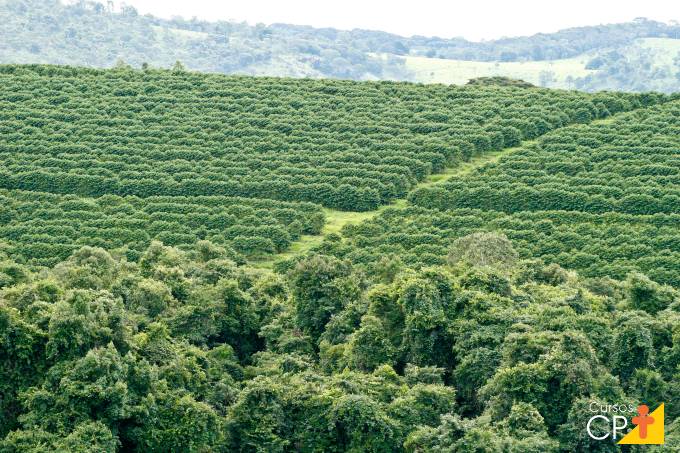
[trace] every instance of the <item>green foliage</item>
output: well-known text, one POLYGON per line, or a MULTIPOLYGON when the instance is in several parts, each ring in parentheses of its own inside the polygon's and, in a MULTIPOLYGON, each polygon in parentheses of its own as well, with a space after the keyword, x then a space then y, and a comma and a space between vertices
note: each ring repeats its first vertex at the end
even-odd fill
POLYGON ((353 368, 364 371, 371 371, 383 364, 394 365, 394 358, 396 355, 395 347, 386 336, 386 331, 380 319, 373 316, 364 316, 361 321, 361 328, 354 333, 349 343, 347 353, 349 357, 348 362, 353 368))
POLYGON ((364 452, 386 452, 391 451, 399 445, 394 439, 395 435, 393 423, 380 407, 378 403, 365 396, 355 395, 348 395, 343 397, 335 403, 330 418, 333 427, 337 433, 339 450, 355 453, 364 452))
POLYGON ((650 38, 652 39, 638 39, 624 44, 614 49, 602 49, 589 59, 584 68, 594 70, 589 74, 574 81, 573 87, 589 91, 594 91, 603 89, 629 91, 642 89, 672 93, 678 91, 678 70, 680 66, 680 61, 677 57, 678 39, 650 38))
POLYGON ((405 53, 408 40, 399 36, 362 31, 347 32, 330 29, 322 31, 305 26, 276 25, 272 26, 222 21, 212 22, 174 18, 167 20, 137 13, 135 7, 123 5, 116 11, 101 3, 90 1, 68 4, 43 0, 12 0, 0 4, 0 16, 6 25, 0 37, 4 44, 0 50, 4 61, 21 62, 46 62, 79 66, 112 67, 125 70, 132 66, 150 70, 154 67, 176 67, 181 73, 185 64, 193 70, 258 75, 333 77, 358 79, 394 76, 404 77, 408 75, 400 58, 382 59, 372 54, 378 52, 405 53))
POLYGON ((467 84, 470 85, 488 85, 509 86, 513 86, 521 88, 534 88, 534 85, 531 84, 522 80, 518 80, 500 76, 494 77, 480 77, 469 80, 467 84))
POLYGON ((297 323, 303 331, 314 339, 318 339, 331 317, 360 295, 360 289, 354 277, 350 273, 349 264, 332 257, 314 256, 307 260, 300 262, 291 272, 290 278, 293 283, 293 299, 296 310, 296 317, 297 323))
MULTIPOLYGON (((641 95, 579 93, 500 86, 429 86, 390 82, 360 83, 354 82, 235 77, 179 71, 114 69, 104 70, 38 65, 7 65, 0 67, 0 119, 5 125, 0 136, 0 239, 7 241, 7 251, 20 262, 35 266, 53 266, 84 246, 101 247, 135 262, 153 240, 185 249, 205 240, 228 251, 228 257, 237 263, 281 252, 304 234, 318 234, 324 225, 324 215, 319 205, 340 210, 369 211, 401 197, 432 173, 436 173, 478 154, 510 146, 579 120, 582 111, 596 112, 598 104, 606 104, 610 114, 642 104, 641 95)), ((673 211, 673 194, 646 207, 657 212, 673 211)), ((626 198, 621 204, 627 212, 638 201, 626 198)), ((0 271, 0 286, 11 279, 0 271)), ((645 101, 650 104, 662 100, 658 95, 645 101)))
POLYGON ((213 409, 209 405, 197 401, 191 396, 173 392, 160 392, 142 399, 137 417, 145 419, 143 424, 131 430, 129 441, 136 445, 138 450, 142 450, 154 452, 172 452, 204 450, 217 443, 222 433, 221 421, 213 409))
MULTIPOLYGON (((586 397, 575 400, 570 409, 567 418, 567 422, 560 426, 558 433, 560 444, 563 450, 586 451, 600 453, 610 453, 619 452, 620 450, 611 439, 603 441, 596 440, 587 435, 584 429, 584 420, 588 420, 594 415, 590 408, 591 404, 612 404, 607 401, 602 401, 596 397, 592 398, 584 398, 586 397)), ((594 435, 598 437, 602 437, 612 429, 607 423, 601 419, 596 419, 591 425, 591 430, 594 435)))
POLYGON ((643 310, 651 314, 655 314, 666 308, 673 302, 677 295, 672 288, 655 283, 645 276, 638 273, 635 273, 628 276, 626 281, 628 292, 628 296, 632 309, 643 310))
POLYGON ((619 323, 615 331, 613 346, 613 353, 611 358, 613 371, 619 376, 623 384, 627 385, 633 377, 635 370, 640 369, 653 368, 655 363, 656 357, 652 332, 649 325, 649 318, 644 317, 634 312, 624 317, 619 323))
POLYGON ((230 414, 232 444, 237 451, 269 451, 273 452, 284 451, 287 443, 282 437, 284 427, 284 415, 281 403, 280 388, 270 381, 264 379, 259 381, 253 381, 240 393, 239 398, 230 409, 230 414))
POLYGON ((499 86, 444 87, 403 84, 257 79, 193 74, 179 66, 173 71, 117 69, 106 71, 44 66, 0 67, 0 118, 10 123, 0 141, 0 362, 0 451, 287 451, 372 452, 413 451, 502 452, 616 451, 582 437, 589 400, 669 402, 669 427, 677 416, 680 339, 678 290, 660 283, 677 284, 677 184, 674 163, 676 102, 657 95, 588 94, 499 86), (399 197, 428 175, 482 153, 540 136, 537 141, 492 164, 440 185, 429 184, 410 195, 411 207, 386 209, 368 222, 348 226, 320 247, 324 254, 296 256, 279 275, 246 266, 246 260, 282 251, 301 235, 321 232, 325 207, 370 210, 399 197), (598 125, 567 125, 659 103, 598 125))
POLYGON ((668 389, 669 383, 666 382, 659 373, 648 369, 638 368, 635 371, 630 384, 631 391, 639 401, 643 401, 650 407, 657 407, 668 400, 670 405, 669 393, 668 389))
POLYGON ((37 429, 29 431, 17 431, 10 433, 0 445, 4 452, 23 452, 38 453, 46 451, 85 453, 93 452, 102 453, 115 453, 119 449, 120 443, 107 426, 100 422, 86 422, 79 425, 65 437, 59 438, 47 432, 37 429))
MULTIPOLYGON (((615 291, 608 295, 592 295, 575 274, 560 279, 553 268, 531 261, 522 270, 508 264, 502 271, 465 265, 398 271, 390 283, 367 281, 359 266, 325 255, 306 256, 286 276, 274 276, 231 263, 223 266, 225 250, 203 241, 195 250, 183 251, 154 242, 136 263, 87 246, 53 268, 36 273, 26 271, 21 280, 0 291, 1 451, 242 451, 363 452, 426 451, 552 452, 578 450, 613 451, 609 442, 595 443, 582 435, 590 401, 644 401, 651 404, 676 402, 678 317, 671 307, 649 312, 636 310, 629 292, 615 291)), ((637 275, 616 287, 672 291, 637 275)), ((678 411, 668 410, 669 427, 678 411)))
POLYGON ((486 266, 513 267, 516 263, 518 255, 511 243, 505 235, 494 233, 474 233, 458 239, 454 243, 451 251, 448 256, 448 261, 453 264, 463 261, 474 266, 486 266))

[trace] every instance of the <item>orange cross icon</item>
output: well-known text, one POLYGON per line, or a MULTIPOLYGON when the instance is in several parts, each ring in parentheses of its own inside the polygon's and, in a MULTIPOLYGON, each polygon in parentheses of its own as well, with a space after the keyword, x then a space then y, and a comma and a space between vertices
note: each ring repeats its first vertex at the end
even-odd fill
POLYGON ((637 409, 639 416, 633 417, 632 420, 633 423, 639 426, 639 435, 641 439, 647 438, 647 427, 655 422, 654 418, 648 415, 649 411, 648 406, 643 404, 638 407, 637 409))

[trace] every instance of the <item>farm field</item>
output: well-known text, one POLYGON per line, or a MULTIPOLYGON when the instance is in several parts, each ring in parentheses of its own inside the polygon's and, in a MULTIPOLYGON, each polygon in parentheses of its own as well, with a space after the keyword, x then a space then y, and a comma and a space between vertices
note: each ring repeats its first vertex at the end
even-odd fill
POLYGON ((239 77, 188 72, 178 65, 173 71, 0 65, 0 452, 228 452, 507 453, 628 452, 611 441, 609 423, 589 423, 594 407, 665 407, 665 445, 650 446, 649 453, 680 450, 680 100, 677 95, 574 92, 536 88, 497 78, 465 87, 386 82, 358 82, 239 77))
POLYGON ((680 241, 680 195, 679 124, 680 104, 675 101, 588 125, 574 125, 547 134, 532 144, 505 155, 499 161, 480 166, 463 178, 450 179, 442 184, 416 190, 409 195, 410 206, 383 212, 369 222, 344 230, 348 245, 337 248, 348 253, 353 261, 377 262, 388 253, 398 256, 410 264, 442 264, 446 262, 447 250, 454 239, 479 230, 502 231, 514 242, 523 257, 544 259, 590 276, 622 278, 632 270, 641 270, 660 282, 679 285, 680 241))
MULTIPOLYGON (((524 80, 537 86, 565 89, 579 88, 575 82, 579 79, 599 76, 600 68, 587 68, 588 63, 597 57, 617 52, 600 48, 599 52, 587 52, 570 58, 534 61, 498 61, 490 62, 408 56, 404 57, 405 67, 411 74, 414 81, 425 83, 435 83, 463 85, 473 78, 501 76, 524 80)), ((617 49, 626 55, 649 59, 649 66, 661 71, 673 71, 680 48, 680 39, 668 38, 642 38, 633 41, 623 49, 617 49)))
POLYGON ((198 240, 210 239, 252 259, 284 250, 301 235, 319 233, 323 208, 369 212, 400 198, 422 180, 477 155, 515 145, 569 123, 586 122, 663 99, 659 96, 602 93, 597 94, 503 87, 445 87, 386 82, 368 83, 237 77, 169 71, 96 70, 39 66, 0 66, 0 162, 0 190, 4 188, 0 240, 8 241, 20 261, 37 265, 54 264, 84 244, 118 249, 132 260, 155 238, 173 246, 190 246, 198 240), (112 237, 112 228, 122 228, 127 233, 112 237))
POLYGON ((119 251, 135 262, 153 239, 172 246, 192 245, 203 239, 233 248, 235 257, 244 252, 250 256, 265 255, 283 251, 302 234, 318 234, 324 224, 324 215, 319 206, 309 203, 292 203, 262 199, 217 196, 173 197, 154 196, 145 198, 111 195, 94 198, 36 192, 0 190, 0 214, 3 220, 0 235, 14 245, 15 258, 36 265, 52 265, 63 260, 83 246, 96 246, 119 251))
POLYGON ((419 82, 464 85, 472 78, 502 76, 523 80, 538 86, 543 85, 544 79, 551 87, 569 89, 575 86, 566 79, 584 77, 595 72, 584 67, 592 56, 586 55, 565 59, 541 61, 513 62, 488 62, 444 59, 413 56, 405 56, 405 68, 413 74, 413 79, 419 82), (547 73, 552 73, 548 80, 547 73))
MULTIPOLYGON (((320 246, 325 238, 331 235, 340 234, 346 228, 368 222, 385 211, 393 209, 403 208, 407 206, 407 199, 398 199, 373 211, 363 212, 353 212, 324 209, 325 219, 325 224, 320 234, 302 236, 297 240, 284 252, 266 256, 262 259, 251 260, 251 264, 259 268, 266 268, 270 269, 289 260, 293 261, 298 257, 309 253, 320 246)), ((487 152, 451 167, 447 168, 442 172, 431 174, 416 186, 418 190, 427 188, 453 178, 461 177, 479 167, 497 160, 504 155, 515 151, 516 148, 507 148, 500 150, 487 152)))

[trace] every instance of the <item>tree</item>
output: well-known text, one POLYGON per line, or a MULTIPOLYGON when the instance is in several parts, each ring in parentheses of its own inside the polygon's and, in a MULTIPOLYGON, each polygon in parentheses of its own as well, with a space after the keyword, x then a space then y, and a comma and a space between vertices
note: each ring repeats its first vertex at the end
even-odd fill
MULTIPOLYGON (((590 408, 593 403, 603 407, 610 403, 607 401, 603 401, 596 397, 583 397, 574 401, 563 424, 558 428, 558 437, 563 450, 585 451, 599 453, 612 453, 620 451, 616 444, 611 440, 611 436, 606 440, 603 441, 594 439, 585 431, 585 424, 594 415, 590 408)), ((591 431, 595 437, 599 437, 603 436, 611 431, 611 424, 599 418, 596 418, 591 424, 591 431)))
POLYGON ((285 429, 285 417, 281 403, 281 386, 271 380, 261 378, 250 382, 240 394, 238 400, 230 409, 227 422, 230 435, 230 442, 232 451, 254 451, 283 452, 288 443, 283 436, 285 429))
POLYGON ((127 302, 130 308, 153 318, 160 314, 172 304, 173 300, 170 289, 164 283, 151 279, 142 279, 136 286, 127 302))
POLYGON ((87 422, 79 425, 65 438, 56 445, 55 450, 57 451, 62 450, 77 453, 86 453, 94 451, 104 453, 115 453, 120 447, 120 442, 107 426, 100 422, 87 422))
POLYGON ((348 357, 348 361, 354 368, 368 372, 372 371, 380 365, 386 364, 393 365, 396 356, 396 352, 395 348, 385 334, 387 332, 378 318, 367 315, 362 318, 360 329, 353 334, 349 342, 347 353, 348 357))
POLYGON ((6 435, 8 431, 16 427, 17 416, 21 411, 17 396, 19 392, 36 383, 43 374, 47 364, 44 355, 45 332, 22 319, 18 310, 10 308, 0 302, 0 418, 4 421, 0 426, 0 437, 6 435))
POLYGON ((72 292, 63 300, 56 303, 49 318, 48 331, 48 339, 46 345, 47 357, 52 360, 62 360, 84 356, 93 348, 102 347, 112 343, 124 350, 128 332, 125 324, 127 316, 120 300, 116 300, 108 293, 80 289, 72 292))
POLYGON ((73 288, 81 288, 104 289, 110 287, 118 272, 118 265, 109 253, 102 248, 86 246, 73 253, 69 259, 55 268, 55 272, 61 280, 65 281, 66 285, 73 288))
POLYGON ((99 452, 104 453, 116 453, 120 447, 120 442, 107 426, 100 422, 85 422, 80 424, 66 436, 59 437, 39 429, 13 431, 4 440, 0 440, 0 449, 4 452, 18 452, 39 453, 47 450, 54 451, 65 451, 77 453, 99 452))
POLYGON ((124 61, 125 60, 119 58, 116 62, 114 69, 120 71, 125 71, 130 70, 133 68, 128 64, 124 61))
POLYGON ((316 341, 323 332, 325 326, 333 315, 337 313, 350 302, 358 297, 360 288, 352 277, 351 268, 348 263, 341 261, 336 258, 319 255, 315 255, 298 263, 290 275, 294 305, 296 312, 296 322, 304 332, 308 334, 316 341))
POLYGON ((205 403, 196 401, 192 396, 164 389, 159 390, 143 398, 139 406, 135 408, 136 426, 128 430, 128 436, 138 447, 150 452, 187 451, 208 451, 214 448, 222 439, 222 422, 212 408, 205 403))
POLYGON ((628 297, 632 308, 645 311, 653 315, 666 308, 678 297, 677 293, 671 287, 659 285, 640 273, 632 273, 627 277, 626 282, 628 297))
POLYGON ((635 396, 636 400, 643 402, 651 408, 656 408, 662 403, 669 401, 668 383, 666 383, 661 375, 655 371, 647 369, 636 369, 630 381, 630 393, 635 396))
POLYGON ((172 72, 176 74, 178 73, 182 73, 186 71, 186 69, 183 63, 178 60, 174 63, 174 64, 172 68, 172 72))
POLYGON ((654 348, 652 333, 644 321, 648 321, 642 317, 636 316, 634 311, 633 314, 625 317, 619 324, 615 326, 614 340, 612 350, 611 362, 612 370, 620 378, 625 387, 629 384, 637 369, 654 368, 655 360, 656 356, 654 348))
POLYGON ((389 407, 388 412, 391 417, 401 422, 404 427, 401 431, 410 432, 415 426, 424 425, 435 427, 440 423, 440 417, 445 414, 453 413, 456 405, 455 397, 456 393, 454 389, 443 385, 423 384, 416 384, 408 390, 405 395, 392 401, 389 407))
POLYGON ((127 365, 111 343, 104 347, 93 349, 82 358, 61 362, 50 370, 49 378, 40 386, 34 387, 26 391, 23 403, 27 410, 22 419, 23 425, 28 428, 37 427, 52 432, 67 433, 74 429, 78 423, 85 423, 91 420, 97 420, 108 426, 113 426, 127 416, 128 388, 126 383, 128 370, 127 365))
POLYGON ((331 411, 331 423, 337 434, 338 445, 343 451, 352 452, 381 452, 394 451, 398 446, 395 438, 396 424, 388 417, 376 402, 363 395, 348 395, 342 397, 335 402, 331 411))

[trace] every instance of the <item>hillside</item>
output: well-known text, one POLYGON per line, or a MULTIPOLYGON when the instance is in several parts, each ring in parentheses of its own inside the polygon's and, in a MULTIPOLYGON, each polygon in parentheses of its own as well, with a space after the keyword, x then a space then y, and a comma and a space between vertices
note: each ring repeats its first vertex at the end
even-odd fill
MULTIPOLYGON (((44 65, 1 65, 0 78, 0 452, 213 452, 428 452, 559 453, 575 451, 623 452, 610 438, 601 442, 583 434, 594 407, 666 404, 666 445, 648 449, 654 453, 680 448, 680 281, 680 168, 678 164, 680 101, 676 95, 554 91, 495 77, 464 86, 245 77, 189 72, 179 65, 172 70, 118 68, 106 70, 44 65)), ((598 421, 591 426, 598 437, 611 429, 598 421)))
POLYGON ((339 256, 360 256, 365 265, 385 255, 397 255, 409 264, 443 264, 451 240, 477 230, 499 230, 511 237, 523 258, 539 257, 591 276, 625 277, 630 270, 641 270, 660 282, 677 285, 678 168, 674 158, 677 148, 677 102, 660 95, 596 94, 497 85, 453 86, 234 77, 175 71, 97 70, 50 66, 0 66, 2 120, 0 187, 0 235, 14 259, 29 265, 53 265, 85 245, 103 247, 136 261, 153 240, 186 249, 203 239, 227 248, 236 262, 266 263, 267 267, 282 258, 293 258, 291 250, 307 250, 322 243, 320 233, 343 232, 358 249, 338 249, 339 256), (343 230, 346 220, 367 220, 359 230, 343 230), (379 217, 348 215, 342 211, 379 212, 379 217), (480 163, 467 174, 455 173, 465 163, 480 163), (604 223, 614 228, 615 241, 599 226, 604 223), (544 235, 536 236, 534 221, 541 220, 544 235), (496 165, 486 160, 486 155, 503 157, 496 165))
POLYGON ((642 91, 649 90, 665 92, 679 91, 680 39, 666 38, 639 38, 623 47, 594 50, 570 58, 533 61, 488 62, 409 56, 404 57, 405 66, 415 80, 426 83, 465 84, 468 80, 480 77, 503 76, 523 80, 538 86, 566 89, 577 89, 589 91, 606 90, 642 91))
POLYGON ((596 70, 585 69, 592 57, 582 55, 573 58, 554 60, 511 62, 492 62, 444 59, 410 56, 404 58, 405 66, 413 75, 413 79, 426 83, 437 83, 462 85, 475 78, 501 76, 523 80, 538 86, 547 86, 565 89, 575 89, 576 80, 598 73, 596 70))
POLYGON ((121 60, 138 69, 145 63, 158 68, 170 68, 178 59, 191 70, 232 74, 372 80, 381 79, 421 82, 465 83, 469 77, 499 75, 525 78, 543 86, 587 90, 659 91, 671 93, 680 90, 680 61, 677 57, 680 27, 642 19, 627 23, 574 28, 553 33, 480 42, 417 36, 407 38, 377 31, 320 29, 304 26, 281 24, 270 25, 173 19, 167 20, 139 14, 129 5, 112 9, 99 2, 83 1, 65 5, 56 0, 1 0, 0 5, 0 63, 44 63, 109 68, 121 60))
POLYGON ((623 278, 631 271, 642 271, 659 282, 680 286, 680 169, 677 158, 680 103, 675 101, 587 125, 568 126, 542 136, 533 143, 514 149, 495 162, 484 165, 462 178, 453 178, 442 184, 419 188, 409 195, 409 206, 384 211, 370 221, 342 230, 343 240, 332 239, 321 247, 322 251, 364 263, 371 272, 379 272, 384 257, 392 256, 411 266, 445 264, 452 241, 477 231, 495 231, 507 234, 523 258, 537 258, 579 271, 585 276, 623 278))
POLYGON ((236 253, 254 257, 283 251, 302 234, 317 234, 324 225, 322 207, 366 212, 405 196, 419 181, 475 155, 513 145, 573 122, 585 122, 663 99, 659 96, 585 93, 493 86, 444 87, 388 82, 369 83, 236 77, 172 71, 118 69, 109 71, 49 66, 1 66, 0 117, 3 121, 0 143, 0 197, 0 239, 6 239, 17 257, 34 264, 54 264, 85 244, 120 250, 135 260, 154 238, 172 246, 190 245, 203 238, 232 247, 236 253))

